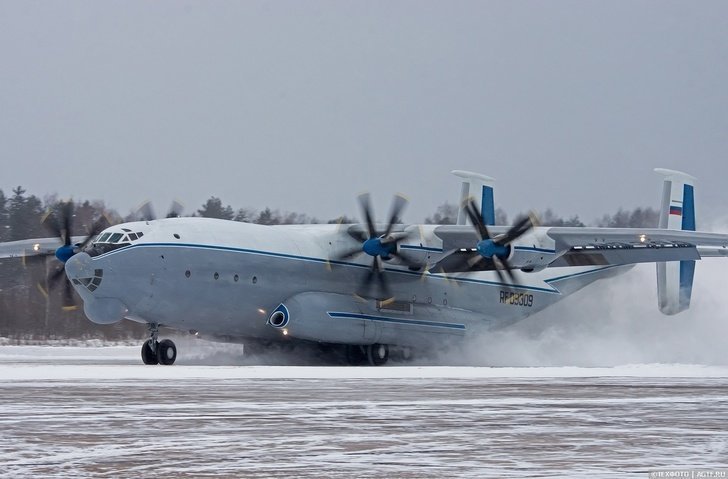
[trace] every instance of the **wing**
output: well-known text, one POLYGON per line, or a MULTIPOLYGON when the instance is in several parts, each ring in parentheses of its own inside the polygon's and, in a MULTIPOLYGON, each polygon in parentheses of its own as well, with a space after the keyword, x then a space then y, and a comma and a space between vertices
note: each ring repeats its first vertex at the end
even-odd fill
POLYGON ((702 232, 660 229, 618 228, 566 228, 554 227, 547 230, 546 235, 554 241, 554 259, 548 263, 548 267, 580 266, 591 265, 622 265, 640 263, 697 260, 704 256, 728 256, 728 235, 702 232))
MULTIPOLYGON (((0 258, 9 258, 35 256, 44 256, 53 255, 58 247, 62 246, 62 241, 58 238, 35 238, 8 242, 0 243, 0 258)), ((81 243, 86 238, 81 236, 71 238, 73 244, 81 243)))
MULTIPOLYGON (((509 260, 512 267, 527 270, 537 270, 549 267, 559 267, 601 265, 623 265, 641 263, 698 260, 704 257, 728 257, 728 235, 712 233, 654 228, 585 228, 563 227, 539 227, 513 244, 513 252, 509 260)), ((481 262, 475 267, 463 258, 472 256, 472 251, 478 239, 471 228, 459 226, 444 226, 436 228, 435 233, 443 242, 443 250, 449 252, 439 260, 436 267, 447 273, 478 271, 490 269, 487 261, 481 262)), ((494 234, 503 234, 505 228, 492 227, 494 234)))

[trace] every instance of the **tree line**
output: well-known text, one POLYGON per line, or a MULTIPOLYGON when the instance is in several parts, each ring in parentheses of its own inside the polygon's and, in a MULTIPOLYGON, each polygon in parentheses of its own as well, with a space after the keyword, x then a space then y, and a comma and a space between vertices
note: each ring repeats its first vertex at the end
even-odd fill
MULTIPOLYGON (((617 228, 654 228, 658 226, 659 220, 659 211, 650 207, 644 208, 639 207, 632 210, 620 208, 616 213, 604 215, 591 224, 584 224, 577 215, 565 218, 558 215, 550 208, 540 212, 535 212, 539 224, 543 226, 560 227, 578 227, 591 226, 617 228)), ((458 208, 453 203, 446 202, 438 206, 434 214, 425 218, 425 224, 455 224, 457 220, 458 208)), ((507 213, 501 208, 495 208, 495 225, 510 225, 507 213)), ((515 216, 517 218, 526 213, 522 213, 515 216)))
MULTIPOLYGON (((0 259, 0 337, 20 339, 91 338, 114 340, 140 338, 146 334, 144 325, 125 321, 109 326, 96 325, 85 318, 81 308, 68 311, 62 308, 62 287, 48 288, 47 279, 49 274, 62 265, 54 258, 48 258, 44 261, 16 258, 0 259)), ((46 226, 59 211, 62 203, 54 194, 41 199, 18 186, 7 196, 0 188, 0 242, 52 236, 46 226)), ((274 209, 235 208, 224 204, 220 198, 212 196, 191 215, 269 225, 323 223, 317 219, 304 213, 287 212, 274 209)), ((140 212, 133 212, 123 217, 100 201, 76 201, 71 227, 74 235, 82 236, 103 218, 111 224, 138 219, 140 212)), ((610 215, 606 214, 595 222, 595 226, 614 227, 657 227, 659 213, 651 208, 637 208, 633 210, 621 209, 610 215)), ((428 224, 455 224, 457 217, 457 206, 445 201, 424 221, 428 224)), ((543 226, 585 226, 578 216, 563 218, 549 209, 537 214, 543 226)), ((508 225, 508 214, 499 207, 496 211, 496 224, 508 225)), ((360 220, 343 215, 329 220, 325 223, 356 223, 360 220)))

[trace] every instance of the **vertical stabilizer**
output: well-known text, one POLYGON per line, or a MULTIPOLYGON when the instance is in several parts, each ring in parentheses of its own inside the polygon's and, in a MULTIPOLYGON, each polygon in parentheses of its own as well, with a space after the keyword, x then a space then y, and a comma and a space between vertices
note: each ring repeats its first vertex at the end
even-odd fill
MULTIPOLYGON (((694 187, 695 178, 685 173, 672 170, 657 168, 656 172, 664 177, 662 197, 659 220, 659 228, 695 231, 696 227, 695 212, 694 187)), ((695 261, 681 261, 679 262, 657 263, 658 306, 661 312, 670 315, 676 314, 689 308, 695 267, 695 261)))
POLYGON ((471 197, 475 198, 479 205, 486 225, 495 225, 494 190, 494 179, 490 177, 476 173, 460 170, 453 170, 451 173, 463 179, 462 184, 459 205, 457 224, 462 225, 470 223, 464 208, 465 202, 471 197))

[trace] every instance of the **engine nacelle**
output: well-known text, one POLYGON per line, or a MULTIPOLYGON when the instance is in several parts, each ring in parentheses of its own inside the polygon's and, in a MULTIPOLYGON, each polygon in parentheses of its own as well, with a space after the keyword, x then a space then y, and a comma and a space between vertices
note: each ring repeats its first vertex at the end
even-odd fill
POLYGON ((407 302, 383 304, 377 301, 363 301, 355 299, 352 295, 316 292, 308 292, 295 295, 285 301, 274 310, 269 316, 267 324, 289 337, 320 342, 359 345, 379 343, 407 346, 415 346, 446 341, 448 337, 463 337, 467 327, 475 322, 485 324, 484 318, 471 312, 432 305, 407 302))

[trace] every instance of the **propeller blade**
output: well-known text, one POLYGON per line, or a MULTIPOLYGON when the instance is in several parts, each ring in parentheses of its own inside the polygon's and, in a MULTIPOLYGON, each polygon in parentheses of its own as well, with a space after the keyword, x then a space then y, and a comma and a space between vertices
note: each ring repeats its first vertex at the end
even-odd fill
POLYGON ((370 197, 369 193, 366 193, 359 195, 358 200, 359 198, 360 208, 365 219, 369 238, 373 238, 378 236, 374 226, 374 223, 371 210, 370 197))
POLYGON ((510 284, 508 286, 518 286, 520 282, 513 269, 510 265, 507 260, 498 258, 497 257, 492 259, 496 268, 495 270, 499 275, 501 282, 510 284), (508 282, 505 278, 506 274, 508 277, 508 282))
POLYGON ((180 202, 174 199, 171 205, 165 218, 172 218, 181 217, 184 210, 184 205, 180 202))
POLYGON ((48 210, 41 220, 41 222, 44 228, 55 237, 63 239, 62 229, 57 220, 57 218, 53 211, 48 210))
POLYGON ((474 200, 471 197, 465 206, 466 212, 477 231, 480 237, 480 240, 487 239, 491 238, 490 234, 486 226, 483 221, 482 216, 474 200))
POLYGON ((151 202, 148 200, 143 203, 137 208, 136 215, 140 221, 152 221, 156 219, 156 216, 151 202))
POLYGON ((366 297, 369 290, 375 274, 375 269, 374 262, 377 262, 375 257, 372 266, 368 271, 366 276, 362 282, 359 291, 356 292, 357 295, 361 297, 366 297))
POLYGON ((62 308, 67 311, 74 310, 77 308, 74 296, 73 295, 73 289, 70 281, 66 280, 64 283, 63 299, 62 308))
POLYGON ((523 217, 519 220, 501 237, 496 240, 496 244, 503 245, 513 242, 534 227, 534 223, 533 219, 531 215, 523 217))
POLYGON ((504 284, 508 284, 508 282, 503 272, 503 266, 499 259, 496 256, 493 260, 494 270, 497 274, 499 279, 499 282, 504 284))
POLYGON ((399 232, 391 233, 381 238, 381 243, 384 245, 398 242, 411 236, 411 232, 407 232, 403 231, 404 232, 399 232))
POLYGON ((57 285, 59 280, 61 280, 65 273, 65 269, 63 263, 59 267, 48 276, 47 281, 49 288, 53 288, 57 285))
POLYGON ((395 251, 390 255, 397 258, 404 264, 410 268, 421 269, 422 265, 408 256, 400 252, 395 251))
POLYGON ((22 263, 23 267, 27 268, 32 267, 38 264, 45 263, 47 256, 46 254, 29 254, 26 252, 21 258, 22 263))
POLYGON ((393 298, 393 296, 390 291, 387 278, 381 264, 381 259, 377 256, 374 260, 373 265, 376 270, 376 275, 379 282, 380 289, 384 296, 383 298, 377 298, 383 300, 389 300, 393 298))
POLYGON ((393 228, 394 224, 401 220, 401 214, 404 209, 408 205, 408 201, 403 195, 399 194, 394 197, 394 198, 389 219, 385 233, 382 235, 385 237, 389 236, 393 228))
POLYGON ((366 233, 366 232, 355 226, 351 226, 347 231, 350 237, 359 242, 362 243, 369 239, 366 233))
POLYGON ((79 247, 82 251, 87 245, 93 239, 102 231, 107 228, 110 224, 108 220, 104 215, 93 224, 91 229, 88 234, 88 235, 80 245, 79 247))
POLYGON ((378 257, 373 257, 372 266, 368 271, 366 276, 362 283, 359 291, 355 293, 357 296, 365 298, 371 289, 372 285, 375 281, 378 283, 380 291, 384 296, 383 300, 392 298, 390 291, 386 274, 381 265, 381 259, 378 257))
POLYGON ((72 201, 67 201, 69 202, 62 203, 61 207, 62 235, 62 239, 64 243, 64 246, 70 246, 72 233, 71 232, 71 224, 73 216, 73 211, 74 209, 72 201))
POLYGON ((474 252, 469 254, 472 256, 468 259, 466 255, 463 255, 463 258, 467 258, 465 261, 469 268, 471 269, 475 268, 476 265, 482 261, 486 259, 478 253, 474 252))

